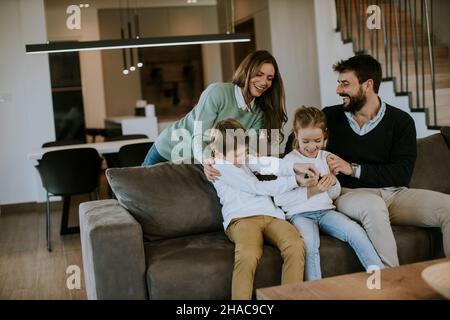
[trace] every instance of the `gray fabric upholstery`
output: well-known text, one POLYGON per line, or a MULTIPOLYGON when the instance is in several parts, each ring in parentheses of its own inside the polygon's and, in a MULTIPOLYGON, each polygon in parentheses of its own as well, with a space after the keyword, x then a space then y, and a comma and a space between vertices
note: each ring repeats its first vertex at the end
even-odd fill
POLYGON ((442 135, 446 141, 446 142, 448 146, 449 149, 450 147, 450 126, 445 126, 447 127, 442 127, 441 130, 440 129, 442 135))
POLYGON ((121 205, 128 209, 129 211, 142 226, 144 237, 148 240, 164 239, 217 231, 222 229, 221 207, 214 188, 206 179, 201 167, 193 165, 175 165, 168 162, 150 167, 122 168, 107 169, 107 177, 110 185, 121 205))
MULTIPOLYGON (((212 185, 207 182, 200 167, 191 165, 176 165, 165 163, 156 166, 141 168, 109 169, 107 173, 109 181, 120 203, 114 200, 83 203, 80 207, 80 219, 83 259, 88 297, 94 299, 130 298, 137 299, 230 299, 234 252, 234 245, 227 239, 222 227, 219 201, 212 185)), ((450 173, 448 149, 441 134, 418 140, 418 157, 411 187, 428 189, 450 193, 448 182, 450 173)), ((442 235, 439 229, 398 226, 392 226, 397 244, 400 263, 404 264, 443 257, 442 235)), ((327 277, 361 271, 362 267, 352 249, 346 243, 322 234, 320 252, 323 277, 327 277)), ((267 245, 255 275, 255 288, 279 285, 281 277, 281 257, 277 248, 267 245)))
POLYGON ((447 145, 445 140, 441 134, 435 134, 425 138, 418 139, 417 150, 418 148, 418 154, 412 178, 410 184, 410 188, 426 189, 450 194, 450 150, 447 145))
MULTIPOLYGON (((150 299, 177 299, 181 300, 192 299, 230 299, 231 289, 231 281, 234 258, 234 245, 228 241, 223 231, 212 233, 146 243, 145 248, 147 268, 147 285, 150 299)), ((432 259, 443 256, 441 234, 439 229, 426 229, 414 227, 402 227, 394 226, 393 230, 399 249, 399 256, 401 264, 405 264, 432 259)), ((322 234, 320 251, 323 277, 327 277, 356 272, 365 271, 355 253, 347 244, 329 236, 322 234)), ((280 285, 282 261, 279 250, 269 245, 265 245, 263 256, 258 266, 255 278, 254 289, 280 285)))
POLYGON ((86 291, 89 299, 147 299, 147 293, 145 282, 145 261, 141 227, 131 215, 115 200, 104 200, 84 203, 80 204, 80 228, 86 291))
MULTIPOLYGON (((234 246, 227 238, 224 231, 173 239, 146 243, 145 248, 147 260, 147 284, 150 299, 229 299, 231 291, 231 281, 234 259, 234 246)), ((264 248, 264 253, 255 276, 255 287, 259 288, 280 284, 281 260, 280 252, 275 248, 267 245, 264 248)))

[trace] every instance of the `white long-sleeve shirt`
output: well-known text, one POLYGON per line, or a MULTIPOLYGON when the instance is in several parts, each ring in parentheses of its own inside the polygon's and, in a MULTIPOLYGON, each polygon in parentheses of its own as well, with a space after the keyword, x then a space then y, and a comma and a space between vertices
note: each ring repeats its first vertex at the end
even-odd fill
POLYGON ((229 162, 219 159, 215 159, 215 164, 212 166, 222 174, 214 184, 222 206, 223 223, 225 231, 232 219, 243 218, 258 215, 265 215, 275 217, 284 220, 285 216, 284 212, 279 208, 275 206, 272 197, 284 193, 297 187, 297 184, 293 168, 293 163, 280 159, 272 157, 260 157, 257 162, 256 158, 250 158, 248 164, 238 167, 229 162), (264 174, 275 174, 279 176, 276 180, 268 181, 259 181, 252 171, 264 174))
MULTIPOLYGON (((306 187, 299 187, 274 197, 274 201, 277 206, 281 207, 286 214, 287 218, 299 213, 331 209, 336 209, 332 202, 340 195, 341 187, 338 180, 335 185, 326 192, 323 192, 308 199, 306 187)), ((326 158, 330 153, 326 151, 320 150, 316 158, 307 158, 296 150, 292 151, 282 159, 292 163, 307 163, 315 165, 322 176, 330 173, 326 158)))

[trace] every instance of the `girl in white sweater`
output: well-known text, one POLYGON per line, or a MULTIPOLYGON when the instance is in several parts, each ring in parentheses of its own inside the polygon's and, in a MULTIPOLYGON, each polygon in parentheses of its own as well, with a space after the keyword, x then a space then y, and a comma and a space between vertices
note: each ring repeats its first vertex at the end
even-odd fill
POLYGON ((305 280, 315 280, 321 278, 320 256, 319 252, 320 242, 319 229, 323 232, 342 241, 347 242, 353 248, 362 264, 367 270, 369 266, 377 266, 382 269, 384 266, 363 228, 358 224, 346 216, 334 210, 333 201, 340 195, 341 187, 335 176, 331 174, 327 162, 327 157, 331 154, 323 150, 327 132, 325 114, 320 110, 313 107, 302 107, 295 113, 294 126, 295 141, 293 151, 283 159, 296 163, 313 164, 321 174, 314 186, 306 187, 299 187, 274 197, 275 204, 281 207, 286 214, 286 218, 294 225, 303 237, 306 247, 305 280))

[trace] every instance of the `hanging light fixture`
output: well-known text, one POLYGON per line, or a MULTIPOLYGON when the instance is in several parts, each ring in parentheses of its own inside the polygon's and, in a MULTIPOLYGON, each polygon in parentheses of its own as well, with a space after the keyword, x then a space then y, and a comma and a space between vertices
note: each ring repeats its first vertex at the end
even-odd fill
MULTIPOLYGON (((135 0, 134 20, 135 24, 136 39, 139 39, 140 37, 140 29, 139 16, 137 10, 137 0, 135 0)), ((137 47, 135 51, 136 53, 137 67, 140 68, 144 67, 143 66, 143 64, 140 60, 139 55, 139 51, 137 47)))
MULTIPOLYGON (((128 19, 129 25, 129 36, 126 40, 123 24, 121 26, 121 39, 109 40, 85 41, 77 41, 51 42, 39 44, 26 44, 26 54, 50 53, 61 52, 74 52, 98 50, 123 49, 124 59, 124 68, 123 72, 128 69, 125 49, 153 47, 189 45, 204 44, 229 43, 247 42, 251 41, 250 34, 246 33, 238 33, 230 32, 230 29, 233 30, 233 22, 225 34, 192 35, 186 36, 153 37, 147 38, 141 38, 139 34, 139 29, 136 29, 137 33, 136 37, 131 37, 130 32, 131 24, 128 19)), ((139 17, 135 13, 135 25, 139 26, 139 17)), ((134 58, 130 58, 132 67, 134 64, 134 58)), ((138 60, 138 67, 143 65, 138 60)), ((121 17, 123 23, 122 12, 121 17)))
MULTIPOLYGON (((122 73, 125 75, 128 75, 129 73, 127 62, 127 60, 126 49, 122 49, 123 65, 123 69, 122 73)), ((123 21, 123 14, 122 9, 121 0, 119 0, 119 5, 121 29, 121 39, 123 40, 125 39, 125 35, 123 21)))

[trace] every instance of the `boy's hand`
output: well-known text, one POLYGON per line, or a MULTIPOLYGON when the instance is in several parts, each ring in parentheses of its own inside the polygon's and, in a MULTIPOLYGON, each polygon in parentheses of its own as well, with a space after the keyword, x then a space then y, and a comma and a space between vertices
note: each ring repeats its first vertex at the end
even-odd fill
POLYGON ((301 174, 305 175, 305 174, 309 176, 306 178, 311 178, 317 176, 317 178, 320 174, 316 167, 312 164, 308 164, 296 163, 294 165, 294 171, 296 175, 301 175, 301 174))
POLYGON ((305 175, 306 174, 297 174, 296 177, 296 179, 298 186, 303 187, 309 187, 316 186, 318 183, 319 179, 319 175, 317 173, 315 176, 306 178, 305 175))
POLYGON ((217 178, 221 175, 219 171, 215 169, 212 165, 214 164, 214 159, 210 159, 212 158, 208 159, 205 159, 203 162, 204 172, 207 179, 209 181, 212 183, 216 182, 218 180, 217 178))

